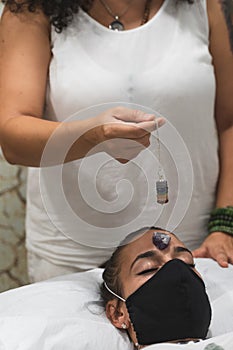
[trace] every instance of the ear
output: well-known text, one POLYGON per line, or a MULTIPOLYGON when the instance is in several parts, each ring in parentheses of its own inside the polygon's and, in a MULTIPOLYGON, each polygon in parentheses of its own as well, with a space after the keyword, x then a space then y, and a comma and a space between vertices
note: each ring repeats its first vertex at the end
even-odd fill
POLYGON ((127 310, 124 303, 120 302, 116 299, 112 299, 114 300, 109 301, 106 306, 106 314, 109 319, 114 326, 121 329, 123 328, 122 325, 125 324, 126 326, 125 330, 126 329, 129 327, 129 319, 128 315, 127 310))

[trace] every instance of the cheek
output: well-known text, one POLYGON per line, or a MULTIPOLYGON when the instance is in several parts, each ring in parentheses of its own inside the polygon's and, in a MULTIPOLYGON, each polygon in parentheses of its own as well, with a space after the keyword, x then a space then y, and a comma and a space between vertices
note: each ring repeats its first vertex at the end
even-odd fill
POLYGON ((175 257, 178 259, 186 263, 190 263, 190 260, 186 257, 175 257))
POLYGON ((132 278, 128 278, 126 282, 124 283, 123 284, 123 297, 126 299, 132 294, 140 287, 150 279, 154 274, 155 273, 153 273, 143 276, 143 275, 132 278))
POLYGON ((123 290, 123 296, 126 300, 137 288, 138 290, 139 285, 138 284, 135 280, 129 279, 126 280, 128 281, 123 284, 124 285, 123 290))

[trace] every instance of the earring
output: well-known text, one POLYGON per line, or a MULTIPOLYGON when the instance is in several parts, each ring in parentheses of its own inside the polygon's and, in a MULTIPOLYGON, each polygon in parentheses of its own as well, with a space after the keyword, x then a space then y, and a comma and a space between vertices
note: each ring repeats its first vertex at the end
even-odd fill
POLYGON ((126 329, 127 327, 128 326, 124 323, 122 323, 122 329, 126 329))

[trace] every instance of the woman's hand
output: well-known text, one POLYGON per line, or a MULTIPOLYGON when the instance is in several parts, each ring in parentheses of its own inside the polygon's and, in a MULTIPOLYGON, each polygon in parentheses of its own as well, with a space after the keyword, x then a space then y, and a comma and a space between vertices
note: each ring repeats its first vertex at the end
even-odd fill
MULTIPOLYGON (((62 123, 43 119, 43 116, 49 65, 51 60, 50 25, 49 19, 41 12, 32 13, 28 12, 16 15, 6 8, 1 18, 0 33, 0 131, 0 141, 3 152, 7 160, 12 164, 17 164, 34 167, 55 165, 83 158, 91 153, 104 151, 120 161, 125 162, 137 156, 140 151, 149 146, 151 132, 156 128, 155 116, 136 110, 120 107, 112 108, 89 120, 76 120, 72 122, 62 123)), ((158 118, 158 125, 162 125, 162 118, 158 118)), ((63 116, 64 119, 69 116, 63 116)))
POLYGON ((195 258, 211 258, 217 261, 220 266, 223 267, 228 267, 228 263, 229 263, 233 264, 233 236, 220 232, 214 232, 209 235, 204 241, 200 247, 193 251, 193 254, 195 258))
POLYGON ((163 125, 165 121, 163 118, 157 118, 152 114, 147 114, 140 110, 131 109, 124 107, 117 107, 108 110, 96 117, 92 118, 93 128, 85 134, 86 136, 92 144, 93 148, 97 147, 97 152, 104 151, 122 163, 125 163, 131 159, 135 158, 141 151, 150 145, 150 140, 151 132, 155 130, 157 126, 159 127, 163 125))
MULTIPOLYGON (((100 123, 99 127, 97 127, 98 143, 101 149, 122 163, 125 163, 134 158, 144 149, 150 146, 150 138, 151 132, 155 130, 156 126, 155 115, 147 114, 140 110, 129 109, 124 107, 118 107, 105 111, 103 114, 96 118, 100 123)), ((161 124, 161 118, 160 120, 160 126, 161 124)))

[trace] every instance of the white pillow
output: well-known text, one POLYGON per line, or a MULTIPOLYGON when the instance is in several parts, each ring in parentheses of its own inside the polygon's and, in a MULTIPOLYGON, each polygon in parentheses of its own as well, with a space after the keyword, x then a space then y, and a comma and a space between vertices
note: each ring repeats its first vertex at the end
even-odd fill
MULTIPOLYGON (((209 332, 208 337, 216 336, 233 331, 233 265, 231 265, 227 268, 222 268, 214 261, 210 259, 196 259, 196 265, 197 269, 201 274, 205 282, 207 293, 211 302, 212 312, 212 319, 209 332)), ((231 349, 233 350, 233 344, 231 349)))
MULTIPOLYGON (((133 345, 129 341, 125 332, 114 328, 105 315, 103 307, 99 304, 100 300, 99 288, 101 281, 102 268, 86 272, 68 275, 8 291, 0 295, 0 350, 109 350, 133 350, 133 345)), ((213 318, 210 329, 210 337, 233 331, 233 267, 222 270, 214 261, 207 259, 196 259, 197 267, 205 279, 213 310, 213 318)), ((231 340, 233 345, 233 334, 231 340)))
POLYGON ((132 350, 133 346, 129 341, 125 332, 115 329, 106 317, 104 311, 103 307, 98 304, 100 300, 99 287, 101 280, 102 269, 96 269, 91 271, 66 276, 34 284, 5 292, 0 295, 0 340, 5 346, 5 350, 53 350, 92 350, 96 349, 107 350, 117 350, 121 349, 132 350))

